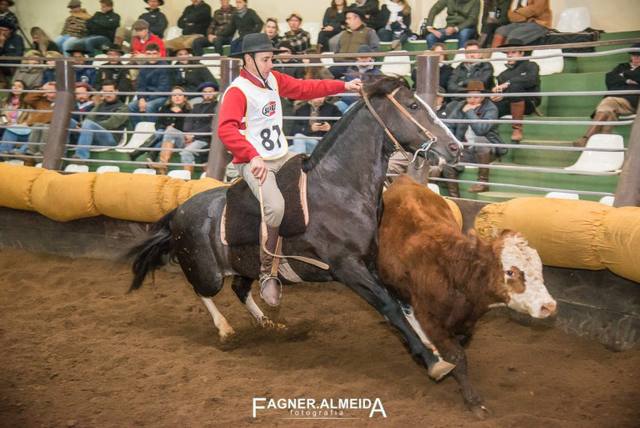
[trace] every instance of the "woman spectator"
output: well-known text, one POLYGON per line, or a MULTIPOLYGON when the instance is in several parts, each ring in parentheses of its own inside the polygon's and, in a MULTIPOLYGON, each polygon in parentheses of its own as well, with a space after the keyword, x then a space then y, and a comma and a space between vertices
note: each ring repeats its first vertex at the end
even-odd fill
POLYGON ((391 0, 389 4, 383 5, 381 9, 381 20, 385 23, 384 27, 378 30, 378 35, 381 42, 392 42, 392 49, 397 49, 410 37, 411 33, 410 24, 411 26, 411 8, 406 0, 391 0))
MULTIPOLYGON (((182 116, 169 116, 161 115, 156 122, 156 136, 154 142, 154 147, 162 148, 159 155, 159 163, 155 163, 154 156, 149 156, 147 159, 151 167, 157 170, 159 174, 165 175, 168 170, 168 164, 172 156, 174 147, 181 149, 185 147, 185 141, 183 132, 186 117, 182 116)), ((171 92, 171 96, 165 105, 162 106, 158 112, 162 114, 182 114, 189 113, 193 110, 184 93, 185 89, 179 86, 174 86, 171 92)))
POLYGON ((279 26, 277 20, 274 18, 267 18, 265 21, 264 32, 269 38, 274 48, 277 48, 282 38, 279 34, 279 26))
POLYGON ((332 0, 330 7, 325 10, 322 24, 323 26, 318 36, 317 48, 319 52, 329 51, 329 40, 334 36, 340 33, 345 27, 345 18, 346 0, 332 0))
POLYGON ((44 57, 48 51, 60 51, 56 43, 52 41, 42 28, 38 27, 32 27, 30 31, 31 36, 33 41, 33 46, 34 50, 39 51, 44 57))
POLYGON ((36 66, 42 63, 38 58, 42 58, 42 55, 39 51, 31 50, 25 53, 25 57, 21 62, 24 66, 19 67, 16 72, 13 79, 15 81, 17 80, 22 82, 25 87, 24 89, 32 89, 42 85, 44 69, 36 66))
POLYGON ((14 80, 9 98, 2 104, 2 116, 0 116, 0 123, 6 128, 2 137, 3 142, 0 145, 0 154, 8 154, 14 151, 21 154, 27 150, 28 146, 27 143, 15 149, 15 142, 28 142, 29 136, 31 132, 30 128, 26 125, 27 114, 18 110, 27 108, 23 101, 24 95, 25 83, 19 80, 14 80))

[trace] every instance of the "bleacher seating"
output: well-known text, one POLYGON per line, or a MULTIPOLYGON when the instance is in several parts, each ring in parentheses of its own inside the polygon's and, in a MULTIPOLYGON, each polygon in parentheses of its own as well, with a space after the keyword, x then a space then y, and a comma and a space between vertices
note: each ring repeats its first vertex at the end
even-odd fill
POLYGON ((384 74, 391 75, 406 76, 410 76, 411 74, 410 56, 408 55, 408 51, 394 51, 397 52, 405 52, 407 55, 393 56, 385 56, 382 63, 381 70, 384 74), (403 62, 403 64, 392 64, 395 62, 403 62))
POLYGON ((547 198, 557 199, 578 200, 580 199, 578 194, 577 193, 565 192, 553 191, 555 192, 549 192, 544 196, 547 198))
MULTIPOLYGON (((624 159, 624 152, 619 151, 605 152, 584 150, 576 163, 564 169, 568 171, 581 172, 606 172, 619 171, 623 165, 624 159)), ((589 138, 585 148, 608 149, 624 149, 624 144, 622 136, 614 134, 595 134, 589 138)))

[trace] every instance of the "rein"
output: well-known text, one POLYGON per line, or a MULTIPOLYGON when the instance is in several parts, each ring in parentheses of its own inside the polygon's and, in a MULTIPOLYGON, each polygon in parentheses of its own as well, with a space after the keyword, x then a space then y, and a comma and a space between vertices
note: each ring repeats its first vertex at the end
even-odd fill
POLYGON ((418 149, 412 159, 409 155, 402 147, 393 134, 386 125, 381 117, 375 110, 368 96, 365 91, 361 91, 361 95, 369 111, 381 126, 389 138, 393 143, 397 151, 401 152, 405 159, 411 163, 415 163, 419 153, 427 153, 431 147, 438 139, 423 126, 394 98, 400 87, 398 87, 386 96, 398 111, 412 122, 429 140, 428 142, 424 143, 420 149, 418 149))

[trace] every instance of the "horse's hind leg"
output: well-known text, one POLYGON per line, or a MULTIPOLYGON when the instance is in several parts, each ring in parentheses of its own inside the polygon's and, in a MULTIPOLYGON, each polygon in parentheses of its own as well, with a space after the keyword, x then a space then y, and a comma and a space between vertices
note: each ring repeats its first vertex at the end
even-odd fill
POLYGON ((212 317, 215 325, 218 330, 220 339, 223 341, 228 340, 235 332, 231 326, 226 319, 218 309, 211 298, 207 297, 201 297, 202 301, 212 317))
POLYGON ((267 328, 278 328, 276 329, 287 328, 284 324, 274 322, 267 316, 264 313, 255 302, 251 293, 251 288, 254 280, 250 278, 238 276, 234 276, 232 284, 232 288, 238 298, 246 307, 249 312, 260 326, 267 328))

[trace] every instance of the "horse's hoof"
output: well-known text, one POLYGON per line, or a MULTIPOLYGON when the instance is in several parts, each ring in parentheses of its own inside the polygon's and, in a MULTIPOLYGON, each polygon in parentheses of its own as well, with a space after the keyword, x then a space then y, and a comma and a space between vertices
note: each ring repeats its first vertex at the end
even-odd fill
POLYGON ((222 332, 219 334, 220 342, 222 343, 226 343, 230 342, 234 339, 236 335, 234 330, 231 327, 231 329, 223 333, 222 332))
POLYGON ((470 409, 476 418, 480 420, 484 420, 488 417, 490 416, 490 412, 488 408, 484 405, 482 404, 478 404, 476 405, 472 405, 470 409))
POLYGON ((431 378, 437 382, 441 380, 448 374, 456 367, 455 365, 445 361, 440 358, 436 363, 432 364, 428 369, 428 374, 431 378))
POLYGON ((275 330, 284 330, 288 327, 286 325, 282 323, 276 322, 267 317, 263 317, 261 321, 261 326, 266 329, 275 330))

